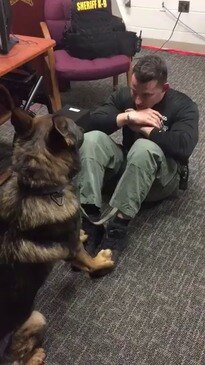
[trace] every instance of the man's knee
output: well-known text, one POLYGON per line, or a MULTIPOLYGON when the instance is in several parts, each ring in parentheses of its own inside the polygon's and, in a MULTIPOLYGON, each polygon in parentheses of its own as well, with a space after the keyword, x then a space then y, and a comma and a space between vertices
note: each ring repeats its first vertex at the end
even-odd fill
POLYGON ((146 167, 147 162, 152 163, 155 165, 162 160, 164 154, 160 147, 155 143, 151 141, 146 139, 140 138, 134 143, 129 152, 127 158, 128 163, 134 164, 140 166, 146 167))
POLYGON ((95 131, 88 132, 84 134, 84 143, 94 145, 98 145, 100 143, 104 143, 110 139, 110 137, 106 134, 104 132, 98 131, 97 130, 95 131))
POLYGON ((84 141, 80 149, 81 156, 84 153, 91 151, 92 153, 97 150, 102 146, 109 142, 109 136, 104 133, 105 132, 97 131, 92 131, 84 134, 84 141))

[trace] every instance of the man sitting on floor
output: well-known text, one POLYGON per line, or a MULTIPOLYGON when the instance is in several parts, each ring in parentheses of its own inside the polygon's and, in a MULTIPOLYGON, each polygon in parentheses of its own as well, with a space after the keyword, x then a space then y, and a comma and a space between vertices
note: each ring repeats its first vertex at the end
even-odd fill
POLYGON ((95 226, 83 217, 83 225, 90 235, 90 239, 101 249, 109 248, 113 250, 113 257, 115 261, 126 246, 126 240, 128 224, 137 214, 143 201, 155 201, 164 199, 171 195, 179 186, 181 166, 188 166, 188 160, 198 140, 198 121, 199 117, 197 105, 186 95, 169 87, 167 80, 167 67, 164 61, 158 55, 148 55, 139 59, 133 70, 131 82, 131 88, 125 87, 113 93, 104 104, 92 113, 88 124, 91 131, 85 134, 84 142, 81 148, 81 154, 82 168, 79 176, 80 196, 82 206, 93 222, 99 220, 102 201, 102 188, 104 183, 108 184, 109 178, 115 175, 120 176, 113 194, 109 203, 111 214, 114 218, 109 222, 102 238, 102 226, 95 226), (108 135, 121 128, 123 132, 123 146, 117 145, 108 135))

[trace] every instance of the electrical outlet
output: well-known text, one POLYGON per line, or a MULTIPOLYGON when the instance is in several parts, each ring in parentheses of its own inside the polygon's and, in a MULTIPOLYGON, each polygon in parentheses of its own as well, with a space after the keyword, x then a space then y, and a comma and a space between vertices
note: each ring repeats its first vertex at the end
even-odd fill
POLYGON ((189 13, 190 7, 190 1, 179 1, 178 6, 178 12, 187 13, 189 13))

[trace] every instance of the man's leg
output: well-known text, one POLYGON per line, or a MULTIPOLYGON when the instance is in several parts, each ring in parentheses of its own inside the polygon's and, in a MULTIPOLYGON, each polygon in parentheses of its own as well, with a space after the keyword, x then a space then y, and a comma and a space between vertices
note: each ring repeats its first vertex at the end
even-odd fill
POLYGON ((101 194, 105 172, 106 170, 110 170, 114 175, 119 171, 123 161, 123 154, 120 148, 115 144, 111 138, 104 133, 99 131, 93 131, 91 132, 85 133, 84 141, 82 146, 80 149, 81 166, 81 170, 78 176, 78 183, 80 191, 80 198, 81 204, 90 204, 94 205, 100 209, 102 202, 102 194, 101 194))
MULTIPOLYGON (((80 200, 83 208, 93 221, 99 220, 101 204, 102 204, 102 189, 105 173, 109 171, 109 175, 116 175, 120 169, 123 162, 123 154, 120 148, 113 142, 111 138, 104 133, 99 131, 93 131, 86 133, 85 132, 83 144, 80 150, 81 164, 81 170, 78 177, 78 182, 80 193, 80 200)), ((86 247, 91 254, 93 249, 97 243, 99 243, 104 232, 103 226, 95 226, 83 217, 82 228, 85 230, 89 237, 88 243, 86 247)))
POLYGON ((139 139, 134 144, 130 150, 127 157, 127 163, 126 168, 120 180, 110 201, 110 206, 116 208, 125 215, 133 219, 140 209, 141 205, 144 200, 155 201, 164 199, 171 195, 178 185, 179 177, 177 170, 177 164, 172 158, 166 158, 163 152, 159 146, 153 142, 145 139, 139 139))
POLYGON ((102 194, 101 194, 105 173, 107 169, 115 175, 120 169, 123 162, 123 154, 120 148, 114 142, 111 138, 104 133, 99 131, 93 131, 91 132, 85 133, 83 145, 80 149, 81 166, 81 170, 78 176, 78 179, 80 191, 80 198, 81 204, 85 204, 94 205, 100 209, 102 202, 102 194))
MULTIPOLYGON (((167 159, 159 146, 153 142, 145 139, 138 139, 133 145, 128 154, 126 168, 118 184, 110 201, 110 207, 118 209, 118 213, 114 221, 108 224, 107 231, 102 243, 103 248, 107 247, 121 251, 125 248, 126 244, 127 226, 131 218, 134 218, 140 209, 142 202, 147 199, 154 201, 163 199, 169 196, 177 188, 179 181, 179 177, 177 171, 177 163, 172 159, 167 159)), ((117 257, 119 252, 115 253, 117 257)))

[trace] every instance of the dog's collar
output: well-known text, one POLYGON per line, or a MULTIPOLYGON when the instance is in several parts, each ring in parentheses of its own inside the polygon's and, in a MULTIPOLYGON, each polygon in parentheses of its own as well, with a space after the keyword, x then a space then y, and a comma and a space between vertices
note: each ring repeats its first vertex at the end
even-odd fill
POLYGON ((23 188, 23 192, 30 195, 39 196, 50 196, 50 197, 58 206, 62 206, 64 205, 65 189, 65 184, 64 186, 54 187, 31 187, 22 183, 23 182, 19 182, 19 187, 23 188))
POLYGON ((54 192, 49 194, 51 199, 59 206, 63 206, 64 204, 64 199, 65 193, 64 195, 64 190, 60 192, 54 192))

